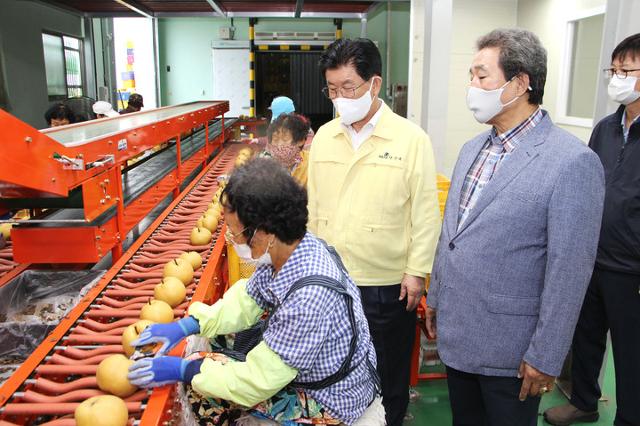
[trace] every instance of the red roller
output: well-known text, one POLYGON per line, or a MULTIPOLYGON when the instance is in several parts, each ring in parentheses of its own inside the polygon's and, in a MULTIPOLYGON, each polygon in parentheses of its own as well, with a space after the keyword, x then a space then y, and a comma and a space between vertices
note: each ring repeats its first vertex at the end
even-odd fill
POLYGON ((35 380, 33 387, 44 392, 46 392, 52 395, 56 395, 81 389, 88 389, 97 388, 96 376, 91 376, 89 377, 84 377, 75 381, 60 383, 49 380, 41 377, 35 380))
POLYGON ((105 345, 92 349, 82 349, 71 346, 64 348, 64 354, 69 357, 77 359, 81 359, 98 355, 105 354, 122 353, 122 347, 120 343, 116 345, 105 345))
POLYGON ((112 354, 103 354, 83 359, 77 359, 69 358, 60 354, 55 354, 50 357, 49 361, 51 364, 62 365, 89 365, 98 364, 104 359, 110 356, 112 354))
MULTIPOLYGON (((80 403, 8 403, 3 407, 2 414, 7 415, 61 415, 72 414, 80 403)), ((141 412, 143 408, 141 402, 126 402, 129 413, 136 413, 141 412)))
POLYGON ((45 364, 37 367, 36 370, 38 374, 45 375, 80 375, 86 374, 96 375, 97 365, 61 365, 45 364))
POLYGON ((103 332, 115 329, 120 329, 128 326, 134 323, 135 321, 128 319, 124 319, 112 322, 113 323, 104 323, 98 322, 90 319, 86 319, 82 325, 86 328, 99 332, 103 332))
POLYGON ((96 334, 87 335, 77 334, 71 334, 66 338, 65 343, 70 344, 74 344, 87 345, 96 343, 113 345, 117 344, 121 344, 121 338, 118 336, 112 336, 96 334))
MULTIPOLYGON (((78 325, 73 331, 74 334, 88 334, 95 335, 93 334, 110 335, 121 336, 126 327, 120 327, 108 330, 102 331, 98 331, 92 330, 83 326, 84 325, 78 325)), ((128 320, 132 323, 135 323, 135 320, 132 319, 128 320)))

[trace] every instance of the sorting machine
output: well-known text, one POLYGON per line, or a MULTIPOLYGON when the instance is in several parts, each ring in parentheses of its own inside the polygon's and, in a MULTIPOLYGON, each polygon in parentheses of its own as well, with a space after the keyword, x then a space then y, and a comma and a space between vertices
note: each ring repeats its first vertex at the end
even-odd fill
MULTIPOLYGON (((182 317, 193 300, 212 303, 224 293, 228 273, 223 222, 219 226, 209 245, 191 246, 189 235, 196 221, 206 209, 220 185, 218 177, 231 171, 240 144, 222 144, 228 123, 222 115, 228 108, 227 102, 197 102, 40 132, 0 111, 0 128, 12 137, 14 149, 0 146, 3 165, 0 175, 0 200, 6 209, 30 207, 48 209, 41 219, 17 227, 12 232, 14 263, 84 263, 97 261, 110 250, 114 255, 114 264, 100 280, 60 322, 54 330, 0 388, 0 425, 74 425, 73 413, 77 405, 89 397, 102 394, 97 385, 95 374, 100 361, 111 354, 122 353, 121 334, 126 327, 139 319, 140 309, 153 295, 153 288, 162 279, 163 265, 185 251, 197 251, 203 257, 203 264, 187 288, 187 300, 174 309, 174 318, 182 317), (168 206, 124 253, 120 254, 122 239, 128 230, 172 192, 173 200, 168 206), (131 168, 124 166, 128 160, 167 140, 172 141, 167 148, 151 155, 131 168), (185 138, 183 134, 201 126, 203 130, 185 138)), ((141 390, 126 399, 131 424, 151 425, 170 424, 177 414, 175 407, 175 387, 168 386, 151 391, 141 390)), ((170 353, 179 356, 185 349, 182 343, 170 353)))
POLYGON ((0 179, 0 212, 28 208, 45 212, 34 219, 20 222, 12 231, 11 244, 0 251, 0 285, 12 278, 30 263, 95 263, 111 251, 114 261, 121 256, 123 240, 130 230, 169 194, 178 195, 181 186, 192 177, 195 170, 207 163, 222 144, 234 120, 225 120, 223 113, 229 110, 227 100, 189 103, 39 131, 0 109, 0 127, 2 131, 0 179), (167 145, 131 166, 126 166, 131 160, 146 154, 161 144, 167 145))

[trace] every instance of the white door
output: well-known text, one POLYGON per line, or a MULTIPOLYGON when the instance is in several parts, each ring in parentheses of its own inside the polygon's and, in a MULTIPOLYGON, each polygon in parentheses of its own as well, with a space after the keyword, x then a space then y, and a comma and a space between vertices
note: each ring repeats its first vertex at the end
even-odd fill
POLYGON ((216 100, 228 100, 230 104, 230 110, 226 115, 230 117, 237 117, 240 115, 248 115, 250 110, 249 93, 249 48, 213 48, 213 76, 214 80, 213 89, 213 98, 216 100))

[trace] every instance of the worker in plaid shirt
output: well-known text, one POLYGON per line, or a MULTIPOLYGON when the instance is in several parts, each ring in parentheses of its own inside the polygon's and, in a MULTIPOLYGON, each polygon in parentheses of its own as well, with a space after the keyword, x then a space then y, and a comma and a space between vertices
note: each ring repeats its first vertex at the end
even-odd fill
POLYGON ((274 159, 260 158, 233 173, 222 195, 227 232, 226 237, 240 257, 253 260, 259 265, 249 281, 236 283, 213 306, 197 302, 189 307, 189 317, 170 324, 153 324, 132 345, 139 347, 154 342, 163 343, 160 356, 138 360, 130 369, 129 379, 135 386, 152 387, 180 381, 190 383, 194 390, 208 399, 209 407, 213 407, 218 423, 236 421, 229 413, 242 411, 244 415, 238 425, 307 424, 376 426, 385 424, 384 409, 379 395, 375 353, 360 300, 359 290, 348 275, 335 251, 306 230, 308 214, 306 192, 274 159), (240 361, 208 357, 191 360, 161 355, 188 335, 195 334, 211 337, 247 330, 259 322, 265 311, 269 314, 263 324, 262 340, 240 361))

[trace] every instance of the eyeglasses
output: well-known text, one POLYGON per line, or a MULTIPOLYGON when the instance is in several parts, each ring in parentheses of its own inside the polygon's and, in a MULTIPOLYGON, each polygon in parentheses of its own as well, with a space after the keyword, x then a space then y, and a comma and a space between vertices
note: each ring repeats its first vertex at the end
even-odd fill
MULTIPOLYGON (((240 231, 236 233, 232 233, 229 227, 227 225, 227 228, 225 232, 225 239, 230 242, 235 243, 236 243, 235 238, 240 235, 244 233, 249 227, 245 227, 240 231)), ((248 245, 249 243, 253 237, 253 234, 252 236, 247 242, 248 245)), ((255 230, 254 233, 255 235, 255 230)))
POLYGON ((621 79, 625 79, 628 75, 629 73, 633 72, 640 71, 640 69, 622 69, 608 68, 603 70, 603 73, 604 71, 606 77, 611 78, 615 75, 621 79))
POLYGON ((348 87, 332 88, 326 87, 322 88, 322 94, 329 99, 335 99, 340 95, 345 98, 355 98, 357 89, 358 89, 370 81, 368 80, 361 84, 356 87, 348 87))

